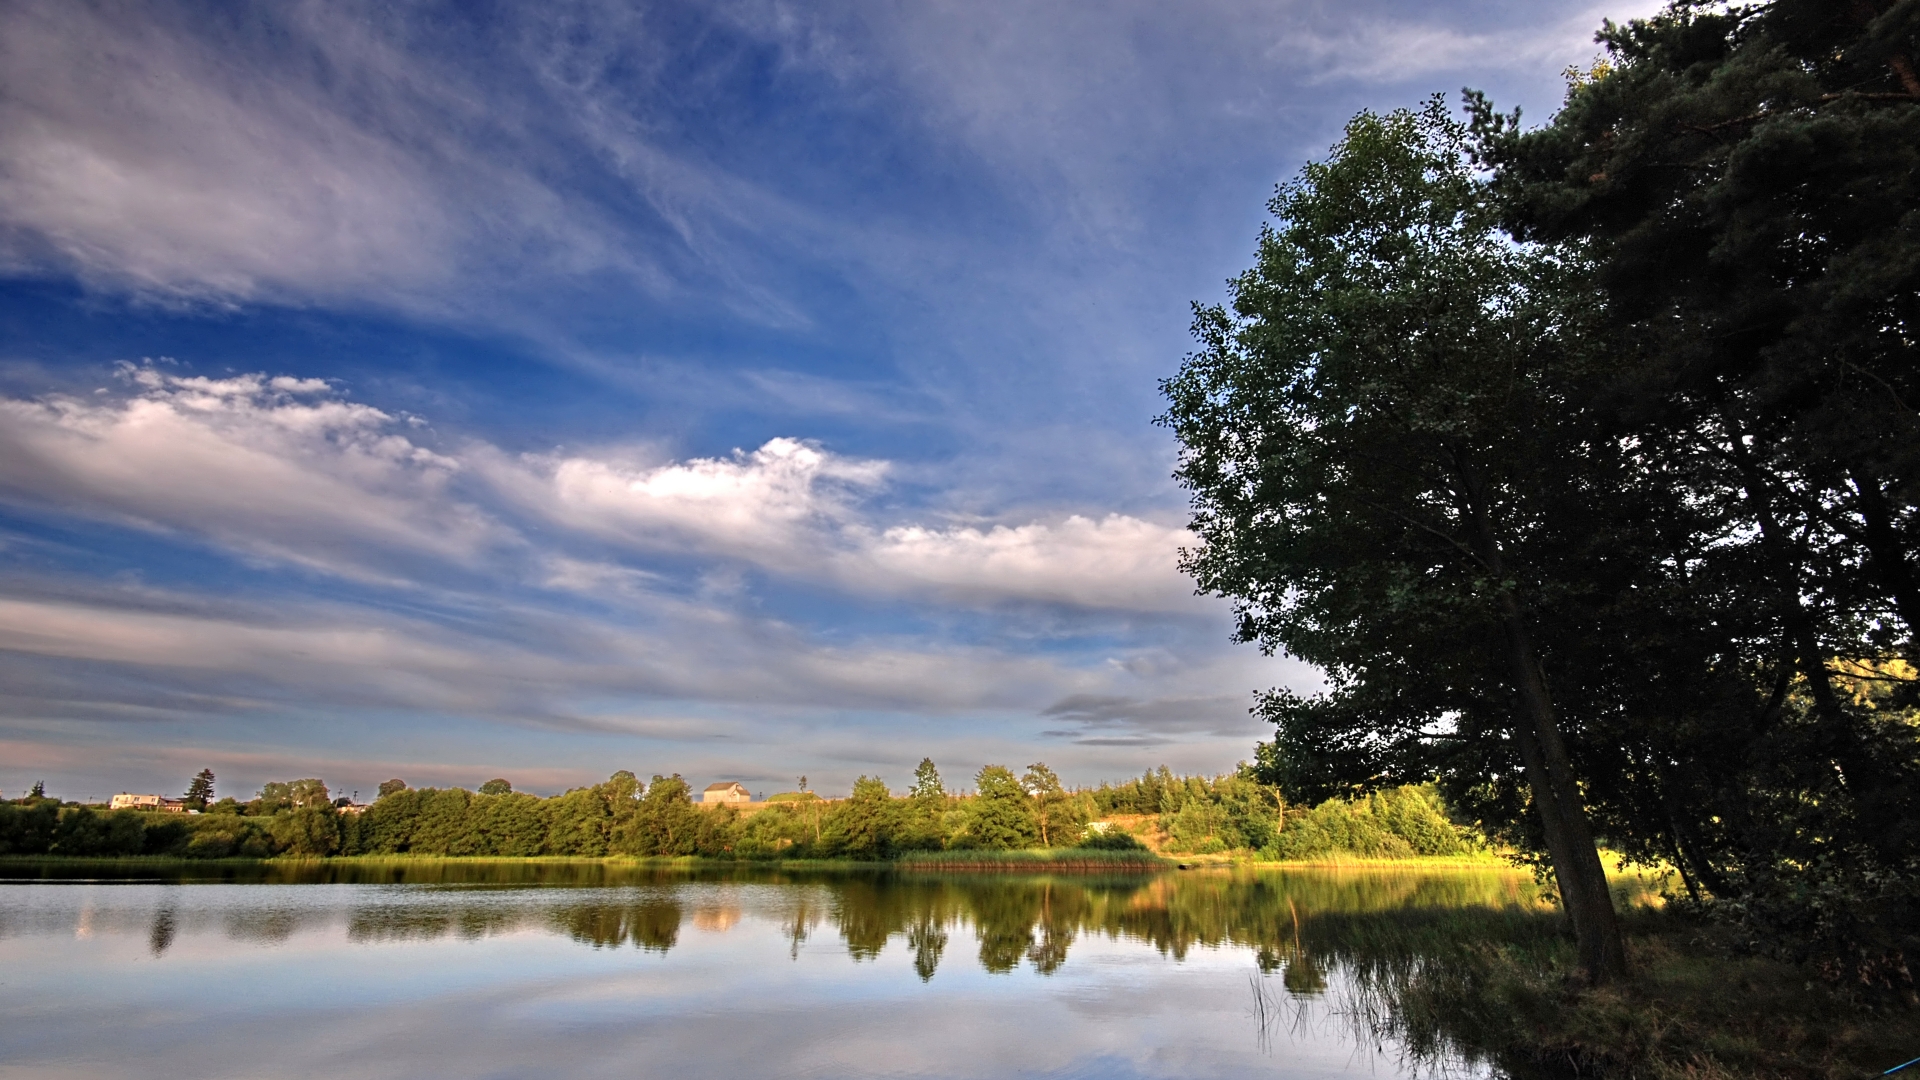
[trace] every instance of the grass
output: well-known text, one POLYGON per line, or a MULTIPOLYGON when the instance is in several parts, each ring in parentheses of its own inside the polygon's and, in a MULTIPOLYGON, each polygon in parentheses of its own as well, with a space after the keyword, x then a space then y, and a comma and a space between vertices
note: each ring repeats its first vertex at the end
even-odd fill
POLYGON ((1584 1076, 1644 1078, 1648 1080, 1836 1080, 1871 1076, 1920 1054, 1920 1009, 1894 1000, 1872 998, 1822 981, 1800 967, 1742 951, 1732 936, 1715 927, 1665 911, 1641 909, 1626 914, 1631 975, 1615 985, 1586 989, 1571 978, 1574 952, 1555 915, 1515 912, 1497 920, 1437 912, 1429 919, 1316 918, 1308 934, 1324 952, 1341 956, 1357 976, 1343 1014, 1363 1018, 1372 1033, 1402 1038, 1415 1057, 1437 1062, 1450 1051, 1493 1063, 1514 1078, 1584 1076))
POLYGON ((1014 871, 1037 869, 1054 870, 1109 870, 1122 869, 1161 870, 1170 867, 1169 861, 1144 850, 1120 851, 1070 848, 1064 849, 988 850, 953 850, 906 853, 892 863, 904 869, 929 870, 1014 871))

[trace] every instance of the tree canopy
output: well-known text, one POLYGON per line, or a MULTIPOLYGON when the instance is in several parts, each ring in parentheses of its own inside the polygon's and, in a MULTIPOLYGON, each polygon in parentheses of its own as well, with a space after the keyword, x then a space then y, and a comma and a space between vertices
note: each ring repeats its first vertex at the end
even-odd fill
MULTIPOLYGON (((1266 694, 1259 706, 1278 728, 1259 766, 1297 799, 1437 777, 1454 802, 1553 867, 1578 928, 1590 821, 1626 855, 1678 865, 1690 891, 1784 940, 1812 941, 1867 980, 1902 980, 1915 938, 1916 618, 1920 617, 1915 325, 1920 303, 1920 91, 1913 72, 1920 5, 1782 0, 1746 7, 1680 1, 1655 18, 1602 29, 1607 58, 1571 78, 1566 104, 1547 126, 1530 129, 1471 92, 1467 127, 1440 106, 1354 119, 1339 147, 1278 190, 1254 267, 1231 284, 1231 305, 1196 309, 1197 350, 1164 386, 1201 543, 1184 561, 1202 588, 1236 600, 1241 639, 1311 660, 1328 674, 1324 695, 1266 694)), ((1587 945, 1601 927, 1581 928, 1583 963, 1594 973, 1610 965, 1587 945)))

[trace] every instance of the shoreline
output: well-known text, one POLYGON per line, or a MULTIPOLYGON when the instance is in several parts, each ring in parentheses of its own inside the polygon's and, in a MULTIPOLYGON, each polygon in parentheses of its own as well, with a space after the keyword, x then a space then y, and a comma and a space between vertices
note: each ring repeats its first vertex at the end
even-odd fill
POLYGON ((877 860, 781 858, 719 858, 707 856, 518 856, 414 854, 197 858, 163 855, 112 856, 0 854, 0 869, 25 866, 109 866, 182 868, 320 866, 441 865, 590 866, 682 868, 848 869, 988 873, 1041 870, 1168 872, 1234 870, 1492 870, 1526 872, 1498 855, 1424 856, 1397 859, 1360 857, 1283 861, 1262 861, 1205 856, 1186 857, 1144 854, 1115 858, 1110 853, 1075 849, 1034 849, 1006 851, 952 851, 917 853, 895 859, 877 860))

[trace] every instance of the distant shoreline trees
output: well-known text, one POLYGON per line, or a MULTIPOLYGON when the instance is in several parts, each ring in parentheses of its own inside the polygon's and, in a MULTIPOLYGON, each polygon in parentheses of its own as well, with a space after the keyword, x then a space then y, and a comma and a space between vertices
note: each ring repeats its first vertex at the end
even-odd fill
POLYGON ((1142 849, 1138 830, 1166 853, 1296 859, 1345 853, 1369 857, 1464 854, 1481 845, 1449 820, 1439 797, 1426 788, 1294 809, 1244 771, 1215 777, 1177 777, 1165 768, 1122 783, 1068 791, 1042 762, 1018 776, 1002 765, 982 768, 973 795, 949 795, 926 760, 911 791, 897 798, 877 777, 861 776, 842 800, 814 798, 757 804, 747 813, 732 805, 699 806, 681 776, 656 776, 646 782, 623 770, 605 782, 547 798, 509 790, 415 788, 390 780, 375 803, 355 813, 333 805, 320 779, 269 783, 248 803, 226 797, 196 816, 96 809, 31 798, 0 805, 0 855, 233 857, 401 855, 472 857, 700 857, 751 860, 822 859, 885 861, 913 852, 994 852, 1036 848, 1142 849), (1105 817, 1126 822, 1093 830, 1088 823, 1105 817))

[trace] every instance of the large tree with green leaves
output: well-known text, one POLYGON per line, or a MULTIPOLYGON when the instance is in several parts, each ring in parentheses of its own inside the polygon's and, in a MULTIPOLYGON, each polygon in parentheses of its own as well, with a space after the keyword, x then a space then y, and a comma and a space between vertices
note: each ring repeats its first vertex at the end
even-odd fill
POLYGON ((1475 128, 1510 230, 1530 242, 1577 246, 1592 258, 1613 374, 1594 403, 1610 438, 1631 443, 1649 464, 1642 481, 1666 488, 1692 519, 1661 557, 1685 586, 1668 592, 1668 610, 1684 613, 1687 657, 1650 656, 1650 668, 1703 681, 1738 674, 1754 692, 1672 716, 1668 726, 1709 733, 1712 758, 1681 753, 1661 763, 1660 796, 1641 799, 1625 833, 1650 835, 1653 817, 1667 822, 1682 873, 1749 912, 1786 910, 1877 981, 1919 943, 1920 887, 1912 870, 1920 821, 1915 664, 1920 654, 1920 130, 1920 4, 1910 0, 1776 0, 1762 5, 1678 2, 1656 17, 1602 30, 1607 59, 1575 78, 1564 107, 1546 127, 1528 130, 1475 96, 1475 128))
POLYGON ((1591 563, 1593 548, 1609 543, 1623 463, 1619 447, 1594 446, 1567 396, 1590 361, 1581 331, 1591 319, 1578 264, 1560 251, 1513 244, 1469 161, 1468 134, 1436 98, 1421 110, 1355 117, 1333 154, 1278 190, 1253 268, 1231 283, 1232 307, 1196 308, 1197 350, 1163 386, 1170 408, 1162 418, 1184 448, 1177 478, 1192 491, 1198 546, 1182 560, 1201 588, 1236 601, 1239 638, 1310 661, 1327 673, 1329 692, 1309 700, 1282 693, 1266 699, 1283 755, 1296 754, 1294 777, 1331 767, 1362 783, 1402 782, 1442 768, 1465 783, 1506 784, 1523 793, 1579 941, 1579 959, 1590 980, 1605 981, 1623 972, 1626 961, 1562 712, 1551 689, 1540 628, 1570 589, 1563 567, 1591 563))

